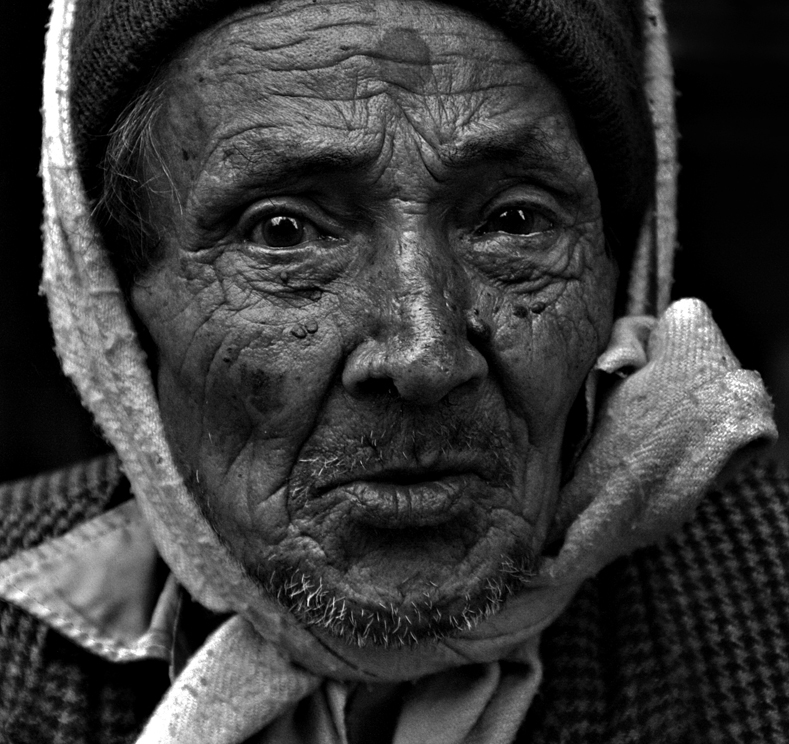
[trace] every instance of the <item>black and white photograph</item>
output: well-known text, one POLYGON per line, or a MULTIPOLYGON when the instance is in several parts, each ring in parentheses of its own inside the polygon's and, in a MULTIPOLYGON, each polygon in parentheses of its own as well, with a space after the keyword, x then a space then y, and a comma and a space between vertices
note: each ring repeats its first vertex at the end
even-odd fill
POLYGON ((778 0, 33 0, 0 8, 0 744, 787 744, 789 734, 789 2, 778 0))

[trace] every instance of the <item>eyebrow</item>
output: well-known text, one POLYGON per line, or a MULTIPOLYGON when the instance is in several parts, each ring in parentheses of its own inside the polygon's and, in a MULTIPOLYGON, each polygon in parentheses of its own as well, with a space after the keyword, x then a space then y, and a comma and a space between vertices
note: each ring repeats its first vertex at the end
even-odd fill
POLYGON ((282 191, 297 187, 316 178, 357 171, 363 168, 374 158, 373 154, 342 147, 319 147, 308 150, 303 141, 258 135, 252 138, 241 139, 224 148, 223 153, 210 158, 192 186, 190 199, 196 198, 203 212, 202 221, 209 224, 252 190, 257 192, 282 191))
MULTIPOLYGON (((369 143, 365 146, 351 148, 348 144, 330 145, 323 143, 311 149, 305 141, 288 138, 269 137, 257 132, 254 136, 238 138, 231 146, 226 147, 222 155, 222 171, 226 165, 230 171, 218 191, 225 197, 232 197, 235 192, 242 192, 251 185, 263 189, 286 189, 319 176, 324 177, 334 174, 360 172, 373 165, 380 154, 380 148, 369 143)), ((559 174, 563 171, 562 162, 568 159, 569 152, 563 147, 559 147, 545 131, 538 126, 528 125, 509 132, 485 132, 476 136, 471 136, 459 144, 449 144, 438 146, 438 161, 441 167, 457 172, 489 162, 501 164, 518 164, 522 167, 559 174)), ((216 194, 215 185, 209 189, 216 194)))
POLYGON ((441 163, 452 170, 468 168, 487 162, 507 163, 517 161, 532 167, 555 170, 570 155, 564 146, 560 148, 541 127, 530 125, 510 132, 487 133, 481 136, 471 137, 457 145, 445 145, 438 151, 441 163))

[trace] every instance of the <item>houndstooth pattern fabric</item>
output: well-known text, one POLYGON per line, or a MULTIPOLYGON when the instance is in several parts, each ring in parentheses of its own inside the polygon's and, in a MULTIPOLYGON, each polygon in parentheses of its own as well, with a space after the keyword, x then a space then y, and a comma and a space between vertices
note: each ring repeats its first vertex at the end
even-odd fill
POLYGON ((698 732, 715 732, 716 741, 789 741, 789 553, 789 500, 785 484, 775 472, 760 470, 739 479, 737 492, 726 492, 706 501, 698 517, 666 551, 649 550, 641 559, 642 573, 649 574, 654 587, 656 608, 663 603, 674 611, 661 613, 668 634, 680 639, 684 688, 690 692, 698 732))
POLYGON ((781 743, 789 742, 789 485, 784 470, 766 462, 752 465, 724 489, 707 494, 694 518, 676 537, 617 561, 584 586, 568 609, 544 634, 542 652, 546 672, 543 688, 530 712, 522 741, 537 744, 650 742, 668 744, 674 742, 781 743))
MULTIPOLYGON (((657 744, 715 742, 784 744, 789 738, 789 478, 776 466, 758 462, 722 490, 709 493, 695 517, 676 538, 618 560, 584 585, 569 608, 544 634, 541 654, 545 667, 545 680, 518 740, 530 744, 657 744)), ((151 661, 117 666, 84 652, 19 609, 0 605, 0 740, 5 744, 100 744, 133 741, 168 684, 165 664, 151 661)), ((2 557, 57 535, 128 496, 128 487, 113 456, 0 489, 0 507, 4 516, 0 544, 2 557)))

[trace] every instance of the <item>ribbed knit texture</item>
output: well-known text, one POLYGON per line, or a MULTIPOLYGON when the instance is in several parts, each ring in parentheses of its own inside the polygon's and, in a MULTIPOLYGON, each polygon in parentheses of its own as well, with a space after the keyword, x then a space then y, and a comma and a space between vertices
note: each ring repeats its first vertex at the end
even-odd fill
MULTIPOLYGON (((602 195, 604 215, 615 250, 622 241, 629 252, 653 185, 654 151, 651 126, 641 83, 641 23, 636 4, 627 0, 460 0, 456 2, 500 27, 552 77, 567 98, 602 195)), ((239 7, 255 3, 250 0, 84 0, 78 5, 72 60, 74 73, 72 91, 73 117, 79 161, 89 190, 95 193, 100 183, 100 164, 111 127, 138 89, 142 88, 170 53, 196 32, 239 7)))
MULTIPOLYGON (((756 464, 721 491, 708 494, 695 518, 677 537, 619 560, 584 585, 570 607, 543 635, 544 681, 519 739, 526 744, 656 744, 720 742, 786 744, 789 732, 789 479, 772 465, 756 464)), ((83 651, 12 606, 0 606, 0 741, 11 744, 132 742, 168 682, 165 665, 156 661, 114 666, 83 651)), ((112 485, 125 492, 113 457, 34 480, 12 484, 0 490, 0 504, 10 516, 0 535, 4 551, 20 549, 61 532, 103 508, 112 496, 112 485)))
MULTIPOLYGON (((63 534, 77 524, 93 517, 105 510, 116 491, 115 501, 120 495, 121 476, 117 458, 113 455, 94 459, 74 467, 43 474, 38 477, 0 485, 0 513, 2 517, 2 528, 0 532, 0 561, 17 552, 34 546, 47 539, 63 534)), ((127 488, 126 499, 130 496, 127 488)))

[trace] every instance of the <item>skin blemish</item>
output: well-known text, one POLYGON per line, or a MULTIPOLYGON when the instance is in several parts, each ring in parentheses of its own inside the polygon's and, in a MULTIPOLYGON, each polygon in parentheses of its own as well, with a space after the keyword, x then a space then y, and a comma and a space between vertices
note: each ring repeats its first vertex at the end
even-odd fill
POLYGON ((431 57, 429 47, 417 31, 411 28, 398 27, 386 31, 375 51, 380 57, 376 62, 377 71, 381 79, 395 87, 410 91, 421 90, 431 73, 431 57))
POLYGON ((312 334, 316 333, 319 327, 317 321, 313 320, 310 320, 305 323, 304 327, 308 333, 312 334))
POLYGON ((303 325, 298 324, 291 327, 290 333, 295 337, 299 339, 304 339, 307 335, 308 331, 303 325))
POLYGON ((251 380, 251 388, 254 394, 258 396, 265 392, 268 383, 266 374, 261 370, 256 370, 252 373, 251 380))
POLYGON ((478 341, 488 341, 491 336, 491 329, 487 323, 481 317, 479 308, 475 308, 466 314, 466 319, 469 336, 478 341))

